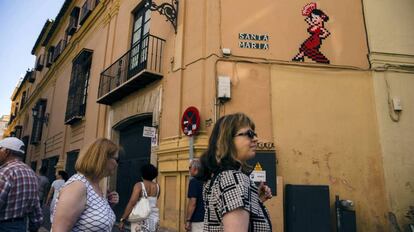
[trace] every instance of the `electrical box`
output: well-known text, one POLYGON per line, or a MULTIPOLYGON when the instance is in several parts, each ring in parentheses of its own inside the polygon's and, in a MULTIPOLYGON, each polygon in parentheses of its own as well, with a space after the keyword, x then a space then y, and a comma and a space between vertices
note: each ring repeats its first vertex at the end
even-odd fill
POLYGON ((395 96, 392 100, 393 107, 394 111, 402 111, 402 107, 400 98, 396 97, 395 96))
POLYGON ((218 94, 217 98, 221 100, 227 100, 231 99, 231 84, 230 77, 226 76, 219 76, 218 79, 218 91, 217 89, 218 94))

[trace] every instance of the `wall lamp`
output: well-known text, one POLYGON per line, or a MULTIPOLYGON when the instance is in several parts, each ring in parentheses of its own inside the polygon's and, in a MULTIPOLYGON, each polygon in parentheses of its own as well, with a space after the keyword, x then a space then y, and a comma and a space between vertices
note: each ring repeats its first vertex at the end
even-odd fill
POLYGON ((45 123, 45 125, 48 125, 49 115, 49 113, 45 113, 43 117, 41 115, 39 118, 39 107, 34 107, 36 108, 32 108, 32 114, 33 118, 38 120, 43 123, 45 123))
POLYGON ((171 0, 171 3, 162 3, 158 5, 151 0, 146 0, 145 7, 150 10, 153 11, 158 11, 161 15, 165 15, 167 19, 167 21, 170 21, 174 28, 176 34, 177 32, 177 25, 178 5, 178 0, 171 0))

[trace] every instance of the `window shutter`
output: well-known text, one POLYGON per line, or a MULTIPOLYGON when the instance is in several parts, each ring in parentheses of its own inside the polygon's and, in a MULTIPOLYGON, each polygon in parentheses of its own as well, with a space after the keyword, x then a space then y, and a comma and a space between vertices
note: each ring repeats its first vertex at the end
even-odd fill
POLYGON ((84 50, 77 56, 73 62, 72 71, 68 96, 67 103, 65 118, 65 124, 69 124, 71 125, 82 119, 85 114, 87 94, 87 90, 92 58, 92 51, 84 50))
POLYGON ((76 32, 77 28, 78 22, 79 17, 80 9, 79 7, 74 7, 72 10, 71 15, 69 20, 69 24, 67 30, 66 30, 68 35, 72 35, 76 32))
POLYGON ((37 59, 36 64, 35 70, 38 71, 42 71, 42 70, 44 66, 44 55, 42 54, 40 55, 39 55, 37 59))
POLYGON ((35 145, 40 143, 42 135, 43 125, 44 118, 45 116, 47 99, 40 99, 36 104, 35 108, 39 109, 38 110, 38 112, 37 117, 34 117, 32 132, 31 139, 31 144, 33 144, 35 145))
POLYGON ((52 64, 54 60, 53 58, 54 52, 55 47, 54 46, 50 46, 52 47, 49 47, 47 54, 47 56, 46 67, 50 67, 52 64))
POLYGON ((99 2, 99 0, 85 0, 85 1, 80 11, 80 15, 79 22, 80 25, 84 25, 83 24, 89 16, 93 10, 99 2))

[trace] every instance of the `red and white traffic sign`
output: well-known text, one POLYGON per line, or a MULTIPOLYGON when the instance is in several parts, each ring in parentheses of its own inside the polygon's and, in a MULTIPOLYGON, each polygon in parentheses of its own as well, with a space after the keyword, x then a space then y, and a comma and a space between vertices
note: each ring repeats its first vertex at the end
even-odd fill
POLYGON ((188 136, 192 136, 196 134, 199 128, 200 124, 200 118, 198 109, 192 106, 190 107, 188 107, 183 114, 181 121, 181 125, 183 133, 188 136))

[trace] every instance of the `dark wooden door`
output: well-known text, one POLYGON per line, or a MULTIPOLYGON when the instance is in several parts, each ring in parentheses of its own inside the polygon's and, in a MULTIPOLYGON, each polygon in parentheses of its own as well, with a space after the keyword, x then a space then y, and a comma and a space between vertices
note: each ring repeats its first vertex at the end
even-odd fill
POLYGON ((37 161, 32 161, 31 163, 31 167, 34 172, 36 172, 37 166, 37 161))
POLYGON ((79 150, 74 150, 76 151, 71 151, 67 153, 67 156, 65 170, 68 174, 69 177, 76 173, 75 166, 75 164, 79 154, 79 150))
POLYGON ((51 183, 56 179, 55 175, 56 169, 55 167, 58 161, 58 156, 55 156, 45 159, 42 160, 42 167, 46 167, 47 168, 47 172, 46 177, 48 177, 49 183, 51 183))
POLYGON ((22 139, 22 141, 24 144, 25 145, 24 150, 25 153, 24 154, 23 160, 26 164, 27 153, 27 149, 29 144, 29 136, 24 136, 22 139))
POLYGON ((143 126, 151 126, 152 121, 151 117, 149 117, 128 125, 120 130, 120 145, 124 151, 120 153, 120 158, 118 166, 117 177, 117 188, 116 190, 119 194, 120 201, 115 208, 115 212, 118 218, 120 218, 128 202, 131 195, 134 184, 141 180, 140 167, 145 164, 150 163, 151 145, 151 139, 143 136, 143 126))

